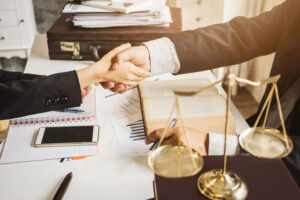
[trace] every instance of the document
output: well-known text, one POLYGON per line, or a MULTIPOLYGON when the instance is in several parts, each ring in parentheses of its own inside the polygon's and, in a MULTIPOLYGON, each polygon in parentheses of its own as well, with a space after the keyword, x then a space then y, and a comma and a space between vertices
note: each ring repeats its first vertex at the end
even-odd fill
POLYGON ((126 125, 133 122, 137 121, 142 118, 142 116, 140 106, 139 96, 137 88, 134 88, 130 89, 126 92, 122 94, 114 93, 108 90, 105 93, 102 100, 100 100, 100 109, 102 110, 109 115, 110 115, 121 124, 126 125))
MULTIPOLYGON (((98 146, 94 145, 82 146, 76 146, 54 147, 44 147, 38 148, 33 146, 33 140, 38 130, 41 126, 39 125, 29 125, 25 126, 14 126, 10 127, 4 146, 1 156, 0 160, 0 164, 22 162, 44 160, 57 159, 65 157, 88 156, 97 155, 98 150, 98 146)), ((66 125, 70 126, 74 125, 70 122, 66 122, 65 127, 66 125)), ((55 124, 52 124, 48 126, 55 126, 55 124)), ((79 125, 77 121, 76 125, 79 125)))
POLYGON ((138 26, 161 25, 168 25, 172 23, 172 19, 170 9, 168 6, 164 6, 158 11, 139 13, 121 14, 123 13, 110 13, 102 14, 104 13, 84 14, 77 14, 74 16, 73 23, 76 26, 87 28, 95 28, 110 27, 133 26, 138 26))
MULTIPOLYGON (((148 155, 151 144, 146 146, 145 141, 145 134, 143 130, 142 130, 140 134, 133 132, 131 127, 118 124, 113 124, 114 132, 116 141, 116 146, 120 149, 121 149, 123 153, 145 157, 148 155)), ((142 125, 141 129, 144 129, 142 125)))
MULTIPOLYGON (((135 87, 122 94, 115 93, 108 90, 105 90, 102 94, 102 99, 100 99, 100 109, 123 125, 126 125, 142 120, 142 116, 140 104, 140 99, 138 89, 135 87)), ((148 78, 143 81, 158 80, 167 80, 175 78, 173 77, 175 76, 170 73, 160 75, 148 78)))
POLYGON ((71 3, 67 3, 62 11, 62 13, 104 13, 115 12, 110 10, 98 8, 84 5, 71 3))

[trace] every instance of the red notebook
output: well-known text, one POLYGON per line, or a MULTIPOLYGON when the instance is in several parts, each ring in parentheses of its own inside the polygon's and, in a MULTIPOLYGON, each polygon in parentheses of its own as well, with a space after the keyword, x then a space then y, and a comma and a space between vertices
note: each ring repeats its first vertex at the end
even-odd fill
MULTIPOLYGON (((282 160, 278 159, 274 160, 261 159, 251 156, 234 156, 232 157, 228 157, 228 169, 234 172, 243 180, 244 180, 248 188, 248 193, 247 200, 300 200, 300 190, 282 160)), ((156 176, 155 177, 156 200, 207 200, 198 190, 197 185, 197 180, 200 174, 211 169, 220 169, 223 165, 223 156, 210 156, 204 158, 204 167, 200 173, 192 177, 177 179, 169 179, 156 176)))

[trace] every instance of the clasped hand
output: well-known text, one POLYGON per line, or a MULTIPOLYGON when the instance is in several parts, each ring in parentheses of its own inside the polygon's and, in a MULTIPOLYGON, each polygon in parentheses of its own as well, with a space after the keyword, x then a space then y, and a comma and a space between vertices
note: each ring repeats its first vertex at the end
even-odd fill
POLYGON ((150 75, 149 68, 150 70, 150 65, 149 56, 144 58, 142 57, 145 53, 145 50, 149 54, 147 49, 143 49, 144 51, 140 51, 140 47, 133 47, 129 44, 124 44, 117 47, 109 52, 105 55, 97 62, 91 65, 77 71, 77 73, 81 89, 82 96, 84 96, 88 93, 90 85, 100 83, 106 88, 111 89, 116 92, 124 92, 130 87, 136 86, 138 83, 150 75), (144 64, 148 62, 149 60, 148 64, 144 64))

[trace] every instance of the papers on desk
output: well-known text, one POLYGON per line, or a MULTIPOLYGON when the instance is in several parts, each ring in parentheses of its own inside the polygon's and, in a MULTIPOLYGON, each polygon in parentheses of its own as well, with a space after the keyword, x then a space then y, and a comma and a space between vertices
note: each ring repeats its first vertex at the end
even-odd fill
MULTIPOLYGON (((142 116, 140 104, 140 100, 139 93, 137 88, 133 88, 122 94, 114 93, 108 90, 104 91, 102 97, 102 99, 100 99, 100 103, 99 107, 100 107, 102 111, 111 116, 114 120, 118 121, 120 125, 126 125, 137 122, 137 121, 142 120, 142 116)), ((143 81, 152 80, 169 80, 175 78, 173 77, 175 76, 170 73, 166 73, 166 74, 159 75, 157 76, 153 76, 143 81)))
MULTIPOLYGON (((81 4, 93 7, 110 10, 117 12, 129 13, 136 12, 150 11, 153 5, 154 0, 135 0, 127 1, 129 0, 123 1, 118 0, 108 1, 100 1, 91 0, 87 1, 83 1, 81 4)), ((155 1, 159 1, 161 0, 157 0, 155 1)))
POLYGON ((152 11, 158 11, 167 2, 164 0, 126 0, 122 2, 114 2, 106 0, 98 1, 100 0, 96 1, 84 1, 80 4, 74 3, 67 3, 64 8, 63 7, 62 13, 98 13, 105 12, 103 13, 112 12, 121 12, 126 13, 152 11))
POLYGON ((100 106, 99 106, 106 114, 110 115, 113 119, 118 121, 120 123, 118 124, 126 125, 142 119, 139 96, 137 88, 133 88, 122 94, 114 93, 108 90, 104 91, 104 94, 103 99, 100 100, 100 106))
MULTIPOLYGON (((54 147, 43 147, 37 148, 32 145, 34 136, 37 132, 40 126, 36 125, 30 125, 32 126, 27 126, 11 127, 9 130, 0 159, 0 164, 21 162, 32 161, 44 160, 51 159, 56 159, 66 157, 88 156, 97 155, 97 151, 98 147, 93 145, 83 146, 76 146, 54 147)), ((69 124, 72 125, 72 123, 69 124)))
POLYGON ((74 26, 78 26, 86 28, 98 28, 113 27, 136 26, 162 25, 167 26, 172 23, 172 19, 169 7, 165 5, 160 11, 141 13, 122 14, 118 13, 108 13, 86 14, 78 14, 74 16, 73 22, 74 26))
POLYGON ((113 124, 113 127, 116 141, 116 146, 124 153, 130 155, 147 156, 148 153, 151 146, 152 145, 146 145, 144 139, 137 139, 132 138, 132 129, 128 126, 126 126, 118 124, 113 124))
POLYGON ((76 113, 70 112, 60 112, 54 111, 37 114, 19 118, 12 119, 8 133, 0 159, 0 164, 7 163, 21 162, 63 158, 67 157, 88 156, 97 155, 97 146, 93 145, 83 146, 49 147, 40 147, 38 148, 33 146, 33 141, 37 132, 40 127, 61 126, 75 126, 94 125, 96 122, 96 90, 92 89, 88 96, 85 97, 81 106, 73 109, 79 109, 83 112, 76 113))
POLYGON ((74 26, 86 28, 98 28, 115 27, 138 26, 168 26, 172 23, 172 19, 169 7, 166 5, 166 0, 127 0, 122 2, 106 1, 82 1, 81 4, 75 3, 67 3, 62 12, 63 13, 68 13, 74 14, 73 21, 74 26))
POLYGON ((115 11, 104 9, 99 8, 83 5, 71 3, 67 3, 64 8, 63 7, 62 13, 70 14, 79 13, 102 13, 109 12, 113 12, 115 11))

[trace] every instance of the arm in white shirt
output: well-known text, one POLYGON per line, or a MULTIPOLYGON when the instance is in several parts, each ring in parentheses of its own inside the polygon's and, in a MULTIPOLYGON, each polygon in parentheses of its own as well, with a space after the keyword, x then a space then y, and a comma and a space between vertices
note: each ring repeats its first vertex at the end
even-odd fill
MULTIPOLYGON (((174 44, 170 39, 165 37, 147 42, 143 43, 149 50, 151 66, 151 75, 161 74, 169 72, 175 74, 179 71, 180 67, 180 63, 178 57, 174 44)), ((209 133, 209 140, 208 155, 223 155, 224 149, 224 134, 209 133)), ((234 155, 238 153, 238 144, 237 137, 233 135, 228 135, 227 140, 227 155, 234 155)))
POLYGON ((172 73, 174 74, 178 72, 180 68, 180 65, 178 57, 175 48, 174 43, 169 39, 165 37, 163 38, 162 38, 143 43, 148 49, 149 50, 151 67, 151 75, 155 75, 165 73, 172 73))

